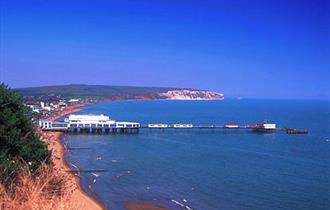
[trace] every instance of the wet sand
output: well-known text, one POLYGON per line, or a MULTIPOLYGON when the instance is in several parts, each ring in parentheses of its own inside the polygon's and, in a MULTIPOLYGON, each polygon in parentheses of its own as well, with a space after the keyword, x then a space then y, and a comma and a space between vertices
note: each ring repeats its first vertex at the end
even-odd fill
POLYGON ((126 209, 131 210, 168 210, 168 209, 161 207, 157 205, 143 203, 133 202, 131 203, 127 203, 125 206, 126 209))

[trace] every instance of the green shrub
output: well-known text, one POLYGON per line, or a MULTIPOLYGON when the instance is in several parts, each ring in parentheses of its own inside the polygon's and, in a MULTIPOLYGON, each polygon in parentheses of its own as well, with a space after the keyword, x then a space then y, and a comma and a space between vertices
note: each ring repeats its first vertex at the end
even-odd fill
POLYGON ((15 178, 20 167, 20 164, 24 162, 29 164, 30 170, 35 171, 39 167, 42 162, 49 162, 50 154, 45 144, 40 139, 34 129, 34 126, 31 120, 28 116, 28 108, 24 105, 20 96, 6 85, 2 83, 0 86, 0 180, 6 187, 6 182, 13 181, 15 178))

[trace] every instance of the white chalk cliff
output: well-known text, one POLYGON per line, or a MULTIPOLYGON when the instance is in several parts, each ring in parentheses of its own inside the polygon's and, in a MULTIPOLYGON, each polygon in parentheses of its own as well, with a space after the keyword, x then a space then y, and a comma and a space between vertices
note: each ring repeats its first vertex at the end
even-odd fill
POLYGON ((168 100, 223 100, 224 98, 224 94, 216 92, 211 91, 199 90, 190 90, 180 89, 178 90, 171 90, 163 93, 159 93, 159 97, 168 100))

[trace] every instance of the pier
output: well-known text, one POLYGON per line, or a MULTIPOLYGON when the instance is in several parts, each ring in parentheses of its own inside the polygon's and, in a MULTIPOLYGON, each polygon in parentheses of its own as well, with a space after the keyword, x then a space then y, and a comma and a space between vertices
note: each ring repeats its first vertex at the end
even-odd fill
POLYGON ((212 129, 233 130, 249 130, 254 132, 263 133, 268 133, 278 131, 283 131, 287 133, 288 134, 308 134, 308 130, 303 129, 285 128, 275 128, 277 127, 271 128, 266 128, 261 124, 258 124, 254 125, 246 125, 242 126, 231 127, 224 125, 193 125, 189 127, 177 127, 173 125, 169 125, 165 127, 151 127, 147 125, 141 125, 141 127, 139 128, 145 129, 149 129, 154 130, 159 129, 157 130, 170 129, 178 130, 183 129, 187 130, 192 129, 212 129))
POLYGON ((278 131, 283 131, 289 134, 306 134, 309 132, 306 130, 291 128, 280 128, 276 127, 276 124, 270 123, 258 123, 254 125, 225 124, 223 125, 205 125, 181 124, 166 124, 162 123, 154 124, 141 124, 137 122, 118 122, 109 118, 108 116, 100 115, 71 115, 62 122, 42 120, 39 121, 39 125, 42 130, 47 131, 58 131, 62 132, 83 133, 106 134, 111 134, 115 133, 122 134, 138 134, 140 129, 159 130, 164 130, 173 129, 177 130, 204 129, 212 129, 235 130, 250 130, 254 132, 262 133, 266 133, 278 131))

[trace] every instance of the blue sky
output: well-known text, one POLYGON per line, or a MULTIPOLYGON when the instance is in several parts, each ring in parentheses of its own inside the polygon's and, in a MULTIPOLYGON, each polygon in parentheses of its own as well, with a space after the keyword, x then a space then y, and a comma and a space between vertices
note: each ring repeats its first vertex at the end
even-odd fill
POLYGON ((259 0, 216 1, 204 0, 166 0, 125 0, 63 1, 29 0, 31 1, 1 0, 0 24, 0 79, 12 87, 23 87, 75 83, 121 85, 156 86, 186 87, 206 89, 224 92, 226 96, 262 98, 318 98, 325 99, 329 97, 329 2, 325 0, 271 0, 267 1, 259 0))

